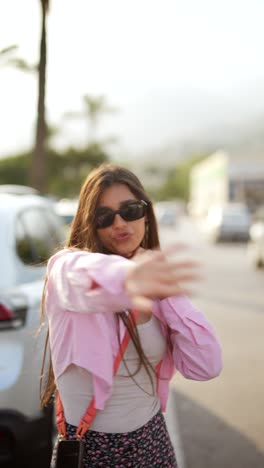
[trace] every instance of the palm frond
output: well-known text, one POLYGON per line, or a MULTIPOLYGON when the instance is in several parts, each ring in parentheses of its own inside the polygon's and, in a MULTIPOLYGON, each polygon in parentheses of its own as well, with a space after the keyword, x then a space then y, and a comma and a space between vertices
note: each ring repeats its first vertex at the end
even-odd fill
POLYGON ((10 58, 8 64, 13 66, 17 68, 22 71, 27 72, 36 72, 38 68, 38 65, 34 64, 33 65, 28 63, 27 61, 21 58, 12 58, 11 60, 10 58))
POLYGON ((64 113, 62 117, 63 121, 65 119, 74 119, 78 118, 83 117, 83 112, 73 111, 68 111, 64 113))
POLYGON ((1 57, 5 56, 11 52, 15 51, 16 49, 17 51, 18 46, 16 45, 11 45, 9 46, 8 46, 2 49, 0 49, 0 57, 1 57))

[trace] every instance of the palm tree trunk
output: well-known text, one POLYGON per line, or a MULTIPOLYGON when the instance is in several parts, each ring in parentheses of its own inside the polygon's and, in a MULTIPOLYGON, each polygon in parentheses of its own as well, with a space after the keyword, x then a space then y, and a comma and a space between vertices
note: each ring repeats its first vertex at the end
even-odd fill
POLYGON ((41 191, 39 192, 45 193, 47 189, 47 162, 46 139, 47 134, 45 110, 45 99, 46 77, 46 56, 47 52, 46 37, 46 25, 47 3, 45 0, 41 0, 42 25, 40 47, 40 55, 38 73, 38 102, 37 119, 35 139, 30 177, 32 186, 41 191))

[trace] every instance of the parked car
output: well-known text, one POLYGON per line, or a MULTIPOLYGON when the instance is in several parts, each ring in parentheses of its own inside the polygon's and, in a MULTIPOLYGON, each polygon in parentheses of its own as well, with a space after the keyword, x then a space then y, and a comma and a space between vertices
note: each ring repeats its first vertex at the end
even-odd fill
POLYGON ((61 223, 53 208, 52 203, 43 197, 33 194, 19 195, 0 193, 0 353, 0 468, 6 467, 48 468, 51 454, 54 420, 52 407, 42 411, 39 401, 39 380, 43 348, 44 334, 37 340, 36 335, 40 322, 40 306, 44 281, 46 259, 65 241, 61 223))
POLYGON ((57 214, 61 217, 63 224, 64 224, 68 227, 69 227, 74 217, 77 210, 78 204, 78 200, 73 199, 62 199, 58 201, 57 201, 55 205, 55 209, 57 214))
POLYGON ((178 219, 182 210, 182 206, 178 203, 175 201, 162 201, 155 203, 154 208, 154 209, 157 221, 160 226, 174 227, 178 223, 178 219))
POLYGON ((33 194, 38 195, 40 194, 38 190, 31 187, 26 186, 22 185, 10 184, 3 184, 1 185, 0 186, 0 193, 10 194, 19 195, 33 194))
POLYGON ((259 208, 253 216, 253 220, 250 229, 250 237, 248 245, 248 254, 250 262, 253 264, 255 268, 264 268, 264 205, 259 208))
POLYGON ((229 240, 249 241, 249 231, 251 219, 247 206, 242 203, 229 203, 222 206, 211 206, 205 219, 204 228, 205 234, 210 240, 215 242, 229 240))

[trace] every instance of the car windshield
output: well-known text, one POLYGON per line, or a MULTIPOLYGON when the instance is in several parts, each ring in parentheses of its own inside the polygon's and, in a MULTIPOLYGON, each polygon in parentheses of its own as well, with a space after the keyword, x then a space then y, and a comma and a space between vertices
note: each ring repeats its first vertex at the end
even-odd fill
POLYGON ((243 219, 248 217, 248 214, 245 212, 234 212, 236 211, 232 212, 223 213, 223 218, 228 219, 243 219))
POLYGON ((264 222, 264 207, 262 207, 258 209, 254 215, 254 220, 258 222, 261 221, 259 222, 264 222))

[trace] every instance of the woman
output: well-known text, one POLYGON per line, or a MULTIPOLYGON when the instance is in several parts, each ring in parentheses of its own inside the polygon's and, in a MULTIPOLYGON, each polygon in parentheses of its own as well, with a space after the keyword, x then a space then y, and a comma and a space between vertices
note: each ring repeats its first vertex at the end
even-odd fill
MULTIPOLYGON (((187 379, 206 380, 216 377, 221 369, 221 350, 212 328, 205 318, 186 298, 184 284, 197 278, 195 263, 190 261, 169 262, 167 256, 182 247, 173 248, 166 253, 160 251, 157 227, 152 205, 137 177, 129 170, 110 164, 101 166, 90 173, 81 190, 78 209, 72 224, 67 247, 53 256, 48 263, 46 288, 43 301, 48 319, 51 356, 50 371, 41 400, 44 407, 58 388, 66 420, 67 437, 74 439, 77 426, 94 396, 97 412, 95 418, 83 438, 85 444, 84 467, 178 467, 162 413, 166 408, 169 382, 177 368, 187 379), (117 372, 113 378, 114 361, 127 328, 131 338, 117 372), (132 310, 136 309, 138 314, 135 319, 132 310)), ((52 467, 55 463, 56 453, 55 447, 52 467)))

